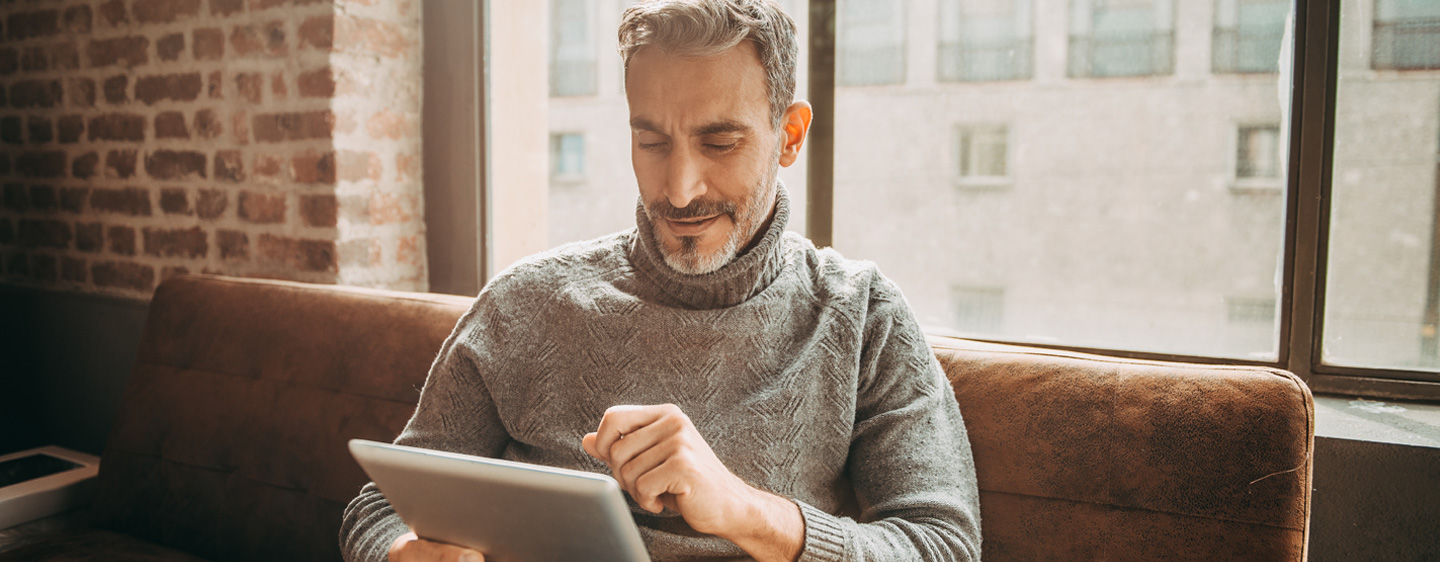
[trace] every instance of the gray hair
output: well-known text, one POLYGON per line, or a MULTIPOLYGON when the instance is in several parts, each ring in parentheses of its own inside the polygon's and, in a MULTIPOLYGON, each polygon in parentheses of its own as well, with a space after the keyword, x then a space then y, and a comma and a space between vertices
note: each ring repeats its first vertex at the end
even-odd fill
POLYGON ((796 87, 798 54, 797 31, 794 21, 772 0, 648 0, 626 9, 618 30, 620 54, 627 74, 630 61, 638 51, 647 46, 655 46, 668 53, 685 56, 713 56, 734 47, 747 39, 753 42, 765 73, 772 123, 778 130, 788 106, 794 101, 796 87))

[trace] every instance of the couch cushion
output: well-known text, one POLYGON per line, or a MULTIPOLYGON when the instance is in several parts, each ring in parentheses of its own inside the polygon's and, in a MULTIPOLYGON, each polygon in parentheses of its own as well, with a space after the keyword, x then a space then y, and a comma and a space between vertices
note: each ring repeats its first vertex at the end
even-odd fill
POLYGON ((0 552, 0 562, 203 562, 202 558, 122 534, 103 530, 87 530, 48 536, 42 541, 0 552))
POLYGON ((471 299, 294 283, 183 275, 161 284, 154 297, 136 363, 123 398, 119 416, 103 454, 93 513, 95 524, 217 560, 339 560, 337 536, 342 510, 367 479, 348 454, 347 439, 392 440, 411 414, 431 362, 471 299))
POLYGON ((969 431, 981 494, 985 560, 1301 560, 1306 543, 1309 505, 1310 457, 1313 445, 1313 403, 1307 387, 1292 374, 1276 369, 1169 363, 1115 358, 936 337, 929 339, 952 383, 969 431))

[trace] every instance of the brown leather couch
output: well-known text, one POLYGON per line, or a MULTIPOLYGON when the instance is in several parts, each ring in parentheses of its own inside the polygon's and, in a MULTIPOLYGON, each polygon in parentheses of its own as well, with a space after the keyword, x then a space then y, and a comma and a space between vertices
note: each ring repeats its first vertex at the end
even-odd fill
MULTIPOLYGON (((102 462, 90 529, 42 537, 0 555, 0 560, 339 560, 336 534, 343 508, 366 480, 345 449, 348 438, 392 439, 409 417, 431 361, 470 300, 456 297, 217 277, 185 276, 161 284, 152 303, 139 355, 102 462)), ((934 337, 931 342, 954 386, 972 441, 981 492, 986 561, 1191 560, 1304 560, 1307 540, 1314 419, 1311 395, 1289 372, 1260 368, 1191 365, 1130 360, 934 337)))

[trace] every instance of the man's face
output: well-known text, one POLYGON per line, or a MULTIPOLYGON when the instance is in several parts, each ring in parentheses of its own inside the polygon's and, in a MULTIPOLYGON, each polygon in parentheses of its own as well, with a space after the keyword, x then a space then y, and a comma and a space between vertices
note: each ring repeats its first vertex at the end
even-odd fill
POLYGON ((773 206, 782 136, 771 124, 764 71, 752 44, 746 40, 736 47, 713 57, 677 57, 653 48, 642 49, 632 57, 626 79, 632 137, 632 162, 641 195, 667 263, 679 272, 698 275, 719 269, 744 250, 767 219, 773 206))

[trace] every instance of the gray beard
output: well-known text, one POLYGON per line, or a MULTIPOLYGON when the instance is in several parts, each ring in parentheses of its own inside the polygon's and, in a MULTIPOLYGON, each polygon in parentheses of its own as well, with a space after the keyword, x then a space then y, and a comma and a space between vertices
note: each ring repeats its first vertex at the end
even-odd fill
POLYGON ((707 255, 698 250, 699 236, 679 236, 680 248, 672 254, 663 241, 659 223, 665 215, 653 211, 647 204, 647 213, 651 218, 654 237, 666 264, 680 273, 691 275, 702 275, 718 270, 735 259, 740 251, 756 234, 767 216, 765 202, 772 202, 777 183, 778 164, 763 181, 767 188, 740 207, 731 216, 734 226, 722 247, 707 255))

